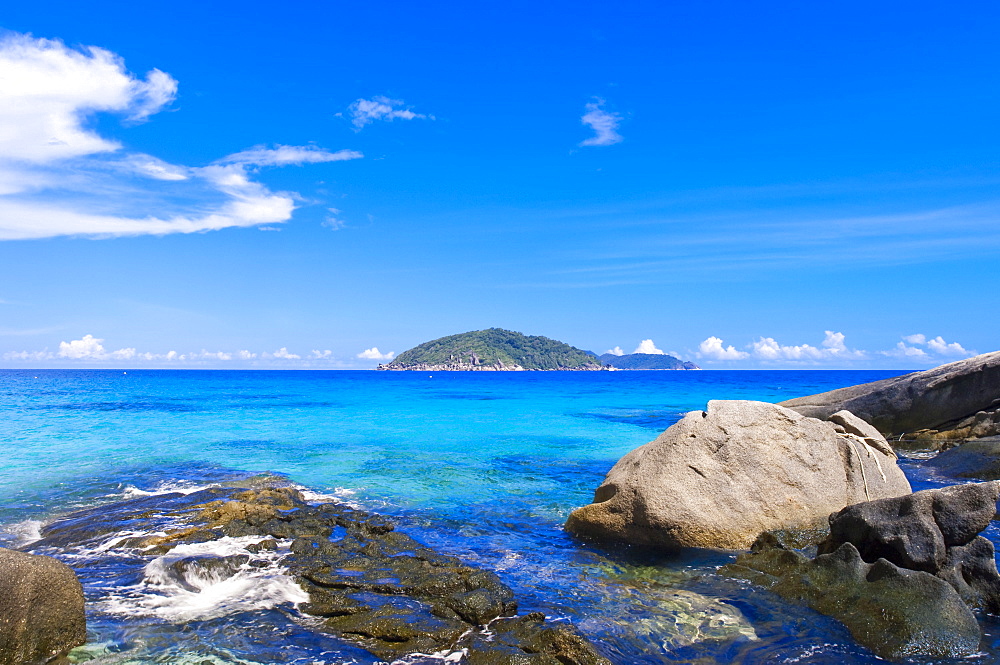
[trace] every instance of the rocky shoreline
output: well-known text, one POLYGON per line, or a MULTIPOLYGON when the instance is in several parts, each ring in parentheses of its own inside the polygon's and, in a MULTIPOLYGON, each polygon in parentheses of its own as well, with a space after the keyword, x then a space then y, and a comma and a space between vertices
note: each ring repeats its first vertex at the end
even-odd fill
MULTIPOLYGON (((273 476, 230 487, 212 487, 188 494, 170 493, 133 499, 72 513, 41 529, 41 539, 27 546, 31 551, 55 555, 94 546, 135 556, 155 583, 180 588, 196 588, 201 580, 233 578, 275 560, 304 594, 296 609, 314 628, 355 644, 387 662, 413 654, 453 655, 472 665, 611 665, 590 643, 566 623, 554 625, 539 613, 518 614, 514 593, 494 573, 463 564, 459 559, 435 552, 397 530, 392 520, 336 503, 310 504, 300 492, 273 476), (219 555, 202 546, 198 555, 186 554, 185 546, 224 542, 219 555), (123 524, 144 535, 119 535, 123 524)), ((80 615, 71 638, 60 643, 61 652, 81 643, 83 595, 70 571, 80 615)), ((35 662, 33 658, 22 658, 9 642, 0 644, 1 663, 35 662)), ((0 549, 10 557, 30 557, 48 565, 63 566, 51 558, 0 549)), ((49 645, 47 656, 56 654, 49 645)))

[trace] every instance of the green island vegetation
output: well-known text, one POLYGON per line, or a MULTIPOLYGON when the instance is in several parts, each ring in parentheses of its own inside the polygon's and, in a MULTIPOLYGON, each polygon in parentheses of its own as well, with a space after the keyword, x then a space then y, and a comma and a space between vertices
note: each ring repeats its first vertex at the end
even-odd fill
POLYGON ((642 353, 626 354, 620 356, 608 353, 598 357, 604 365, 625 370, 689 370, 702 369, 697 365, 688 361, 683 361, 673 356, 665 354, 646 354, 642 353))
POLYGON ((520 333, 498 328, 491 328, 486 330, 466 332, 426 342, 402 353, 389 364, 378 367, 384 370, 428 369, 443 370, 515 370, 519 368, 526 370, 598 370, 602 368, 601 362, 595 355, 558 341, 542 336, 528 336, 520 333))

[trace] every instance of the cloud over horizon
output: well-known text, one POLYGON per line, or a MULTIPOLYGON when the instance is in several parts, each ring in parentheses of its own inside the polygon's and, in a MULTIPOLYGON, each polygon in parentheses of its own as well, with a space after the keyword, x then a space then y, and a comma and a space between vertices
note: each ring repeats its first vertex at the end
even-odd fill
POLYGON ((391 360, 396 354, 392 351, 385 353, 381 353, 377 347, 372 347, 357 354, 356 358, 370 360, 391 360))
POLYGON ((202 168, 171 164, 152 155, 127 152, 121 143, 104 137, 94 130, 92 120, 99 113, 113 113, 132 123, 143 122, 175 100, 179 83, 168 74, 154 68, 141 80, 127 71, 122 57, 98 47, 71 48, 60 42, 10 32, 0 38, 0 69, 4 74, 4 84, 0 89, 0 240, 26 240, 71 235, 103 237, 189 233, 287 222, 296 208, 296 195, 272 191, 251 177, 257 168, 359 159, 360 152, 345 150, 330 152, 314 146, 258 146, 232 154, 202 168))
POLYGON ((793 345, 780 344, 774 337, 760 337, 745 346, 746 351, 738 349, 731 345, 725 347, 722 339, 712 336, 701 342, 695 354, 697 358, 711 362, 751 361, 766 364, 821 365, 840 365, 853 366, 856 362, 869 360, 876 356, 897 357, 930 361, 944 361, 976 355, 976 351, 969 351, 957 342, 948 343, 940 336, 928 340, 924 334, 907 335, 891 350, 872 352, 847 347, 844 333, 827 330, 819 347, 807 344, 793 345))

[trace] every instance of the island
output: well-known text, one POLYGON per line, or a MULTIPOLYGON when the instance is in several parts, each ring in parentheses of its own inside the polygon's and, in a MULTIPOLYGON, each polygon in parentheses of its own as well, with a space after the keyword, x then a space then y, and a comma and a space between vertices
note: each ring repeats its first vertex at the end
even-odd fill
POLYGON ((377 370, 400 371, 591 371, 606 369, 598 358, 588 352, 559 341, 542 336, 528 336, 521 333, 498 328, 492 328, 485 330, 473 331, 444 337, 421 344, 400 354, 391 363, 378 365, 377 370))
POLYGON ((697 365, 688 361, 683 361, 673 356, 665 354, 654 354, 638 353, 619 355, 606 353, 598 357, 604 365, 615 369, 626 370, 693 370, 702 369, 697 365))

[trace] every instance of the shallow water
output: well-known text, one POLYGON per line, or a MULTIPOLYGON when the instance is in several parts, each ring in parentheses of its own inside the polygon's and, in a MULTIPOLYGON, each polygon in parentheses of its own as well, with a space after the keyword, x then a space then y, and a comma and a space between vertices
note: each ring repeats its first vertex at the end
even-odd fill
MULTIPOLYGON (((498 573, 516 592, 522 611, 540 610, 553 619, 571 621, 614 663, 869 663, 878 659, 856 645, 837 622, 713 572, 733 557, 727 552, 695 551, 668 557, 590 547, 571 538, 560 528, 571 509, 586 503, 614 461, 711 398, 775 401, 883 378, 895 373, 826 371, 478 373, 147 371, 0 371, 0 545, 12 546, 32 540, 41 524, 69 510, 177 488, 194 488, 265 472, 281 473, 320 500, 339 500, 399 518, 400 528, 426 544, 498 573)), ((163 572, 168 562, 93 544, 59 555, 80 573, 88 597, 90 644, 74 653, 76 660, 98 663, 376 663, 368 653, 316 630, 295 608, 295 588, 273 562, 264 561, 233 579, 173 580, 163 572)), ((951 483, 927 472, 916 460, 902 462, 916 489, 951 483)), ((993 662, 1000 659, 999 631, 989 623, 981 655, 962 662, 993 662)), ((411 662, 442 662, 443 654, 411 662)), ((1000 543, 994 526, 987 535, 1000 543)))

